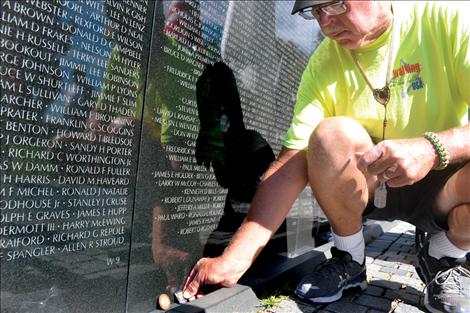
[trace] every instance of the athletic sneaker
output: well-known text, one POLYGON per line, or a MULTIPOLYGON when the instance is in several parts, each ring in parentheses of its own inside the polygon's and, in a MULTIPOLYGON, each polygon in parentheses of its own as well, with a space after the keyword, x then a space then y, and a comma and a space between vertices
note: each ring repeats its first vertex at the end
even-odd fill
POLYGON ((304 300, 314 303, 329 303, 337 300, 341 298, 344 290, 355 287, 359 287, 364 291, 367 287, 367 282, 365 262, 362 265, 353 260, 350 254, 333 247, 331 249, 332 258, 317 266, 313 272, 302 279, 295 292, 295 295, 304 300))
POLYGON ((425 307, 431 312, 441 312, 470 313, 470 271, 462 266, 463 262, 457 262, 457 260, 449 257, 438 259, 431 257, 428 253, 428 245, 425 245, 418 255, 418 265, 416 269, 420 277, 426 284, 424 303, 425 307))

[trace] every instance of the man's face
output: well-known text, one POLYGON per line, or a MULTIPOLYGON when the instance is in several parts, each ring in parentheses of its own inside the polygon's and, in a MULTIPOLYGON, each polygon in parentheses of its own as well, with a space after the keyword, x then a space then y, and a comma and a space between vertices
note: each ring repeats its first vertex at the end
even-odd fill
MULTIPOLYGON (((390 3, 387 1, 344 1, 347 8, 345 13, 338 15, 328 15, 322 12, 317 20, 324 34, 328 37, 338 42, 343 47, 347 49, 355 49, 366 45, 375 40, 387 27, 389 23, 391 15, 390 3)), ((320 7, 325 6, 325 4, 317 6, 320 7)))

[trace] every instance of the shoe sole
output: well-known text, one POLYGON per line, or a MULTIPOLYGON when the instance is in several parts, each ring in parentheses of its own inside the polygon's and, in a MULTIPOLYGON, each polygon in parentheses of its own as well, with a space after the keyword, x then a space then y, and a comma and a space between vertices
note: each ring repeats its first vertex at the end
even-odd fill
POLYGON ((429 294, 425 293, 424 298, 424 305, 427 310, 432 313, 442 313, 442 311, 436 309, 430 306, 429 302, 428 301, 428 295, 429 294))
POLYGON ((339 300, 343 295, 343 291, 346 290, 353 288, 360 287, 363 292, 366 289, 368 285, 367 281, 363 281, 349 284, 340 289, 337 293, 333 295, 328 297, 308 298, 298 294, 295 290, 295 295, 301 299, 308 301, 312 303, 330 303, 339 300))
POLYGON ((429 303, 428 299, 428 295, 429 294, 425 293, 424 298, 424 305, 427 310, 432 313, 442 313, 443 311, 437 309, 432 307, 429 303))

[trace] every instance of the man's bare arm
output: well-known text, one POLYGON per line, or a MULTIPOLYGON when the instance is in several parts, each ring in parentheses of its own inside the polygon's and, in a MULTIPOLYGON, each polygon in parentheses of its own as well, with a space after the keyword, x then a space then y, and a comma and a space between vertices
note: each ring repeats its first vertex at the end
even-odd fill
POLYGON ((198 261, 186 281, 184 289, 186 299, 197 295, 202 285, 219 285, 229 287, 234 285, 247 270, 282 222, 299 194, 305 187, 307 183, 307 170, 306 151, 283 149, 277 159, 270 167, 264 176, 261 184, 254 197, 247 217, 222 255, 216 258, 204 258, 198 261))

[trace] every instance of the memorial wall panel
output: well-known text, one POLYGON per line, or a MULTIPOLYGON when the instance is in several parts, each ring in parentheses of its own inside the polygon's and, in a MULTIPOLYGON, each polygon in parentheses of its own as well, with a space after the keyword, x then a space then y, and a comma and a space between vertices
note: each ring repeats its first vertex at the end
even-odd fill
POLYGON ((125 312, 126 291, 131 225, 137 164, 145 70, 147 62, 149 25, 152 6, 147 0, 127 1, 13 1, 1 1, 0 18, 0 76, 1 98, 0 118, 1 140, 0 206, 1 312, 125 312))
MULTIPOLYGON (((298 83, 303 70, 316 44, 314 40, 318 34, 313 25, 290 15, 293 2, 261 1, 157 1, 155 10, 143 122, 129 275, 128 312, 145 312, 154 310, 158 295, 167 294, 172 299, 175 291, 181 288, 185 278, 198 258, 220 254, 244 219, 261 176, 280 150, 285 132, 290 122, 298 83)), ((296 203, 291 214, 261 256, 271 258, 275 255, 292 256, 298 255, 313 247, 312 229, 315 215, 321 215, 307 189, 296 203)))

